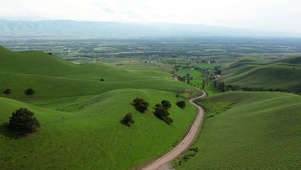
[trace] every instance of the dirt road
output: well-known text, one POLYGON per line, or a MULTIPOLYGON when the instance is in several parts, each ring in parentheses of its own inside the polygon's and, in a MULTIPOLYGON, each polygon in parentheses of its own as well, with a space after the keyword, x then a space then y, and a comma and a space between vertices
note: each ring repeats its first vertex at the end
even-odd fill
POLYGON ((201 92, 203 93, 202 95, 195 98, 190 99, 189 102, 198 108, 198 112, 197 116, 194 122, 189 131, 185 137, 181 142, 180 144, 179 144, 172 150, 163 156, 154 161, 147 165, 140 169, 143 170, 149 170, 168 169, 168 168, 167 164, 176 158, 182 153, 187 150, 194 141, 197 135, 199 129, 201 125, 203 120, 204 114, 203 108, 193 102, 195 100, 206 96, 206 94, 205 92, 201 92))

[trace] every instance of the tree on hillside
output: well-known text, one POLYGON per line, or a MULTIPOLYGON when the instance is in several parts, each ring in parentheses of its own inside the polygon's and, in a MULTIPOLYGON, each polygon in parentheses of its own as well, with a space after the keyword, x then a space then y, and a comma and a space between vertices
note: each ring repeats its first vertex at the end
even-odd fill
POLYGON ((135 106, 136 110, 141 111, 139 112, 144 113, 147 109, 149 105, 148 101, 147 103, 143 98, 135 98, 133 101, 133 105, 135 106))
POLYGON ((36 131, 40 126, 40 122, 34 117, 34 113, 25 108, 21 108, 12 113, 12 115, 9 119, 9 122, 8 127, 12 130, 18 132, 26 133, 30 133, 36 131))
POLYGON ((167 109, 162 106, 164 105, 160 104, 156 104, 155 111, 154 110, 154 115, 158 118, 164 121, 168 124, 171 124, 173 121, 173 119, 169 117, 169 113, 167 109))
POLYGON ((161 103, 164 108, 167 109, 171 108, 171 103, 167 100, 162 100, 161 103))
POLYGON ((177 106, 183 109, 186 107, 186 102, 184 101, 178 101, 176 104, 177 106))
POLYGON ((134 125, 134 121, 135 122, 133 117, 131 113, 127 113, 121 121, 122 123, 130 127, 133 123, 134 125))
POLYGON ((3 91, 3 93, 8 95, 9 94, 11 93, 11 89, 7 89, 3 91))
POLYGON ((30 88, 28 89, 27 89, 24 91, 26 95, 30 96, 28 95, 34 95, 35 94, 35 90, 31 88, 30 88))

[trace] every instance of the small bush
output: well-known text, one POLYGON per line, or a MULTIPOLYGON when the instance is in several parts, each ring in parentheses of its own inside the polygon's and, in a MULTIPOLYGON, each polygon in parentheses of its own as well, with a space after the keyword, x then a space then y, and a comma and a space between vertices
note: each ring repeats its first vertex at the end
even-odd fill
POLYGON ((101 77, 100 81, 104 81, 103 77, 102 79, 101 77))
POLYGON ((134 121, 135 122, 133 117, 131 113, 127 113, 121 121, 122 123, 130 127, 133 123, 134 125, 134 121))
POLYGON ((25 94, 29 96, 30 95, 34 95, 35 94, 35 90, 34 90, 31 88, 25 90, 25 94))
POLYGON ((9 123, 8 126, 11 130, 18 132, 29 133, 36 131, 40 126, 40 124, 38 120, 33 116, 34 114, 34 113, 25 108, 21 108, 12 113, 12 115, 9 119, 9 123))
POLYGON ((3 91, 3 93, 9 95, 7 94, 11 94, 11 89, 7 89, 3 91))
POLYGON ((171 103, 167 100, 162 100, 161 103, 163 107, 167 109, 171 108, 171 103))
POLYGON ((184 101, 178 101, 176 104, 177 106, 183 109, 186 107, 186 102, 184 101))

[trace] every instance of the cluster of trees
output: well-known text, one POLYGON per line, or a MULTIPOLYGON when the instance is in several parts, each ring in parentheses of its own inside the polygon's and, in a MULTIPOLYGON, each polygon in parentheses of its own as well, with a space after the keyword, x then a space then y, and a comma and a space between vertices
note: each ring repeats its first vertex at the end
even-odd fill
MULTIPOLYGON (((155 107, 154 115, 161 120, 165 121, 168 125, 172 124, 173 120, 169 115, 170 115, 168 111, 171 107, 172 106, 170 102, 167 100, 162 100, 161 103, 156 104, 155 107)), ((136 110, 142 113, 143 113, 148 109, 149 103, 142 98, 138 98, 137 96, 132 102, 132 103, 136 110)), ((121 120, 120 122, 130 127, 132 125, 135 123, 134 117, 133 117, 132 113, 127 113, 121 120)), ((185 108, 186 104, 186 102, 184 101, 179 101, 175 104, 179 107, 183 109, 185 108)))
POLYGON ((173 120, 169 115, 168 109, 172 107, 171 106, 170 102, 166 100, 162 100, 160 104, 156 104, 154 114, 156 117, 164 121, 168 124, 170 124, 174 121, 173 120))
POLYGON ((184 76, 178 76, 178 80, 183 82, 187 82, 185 83, 190 84, 190 81, 193 80, 193 76, 192 76, 188 73, 184 76))
POLYGON ((149 105, 148 101, 147 103, 143 98, 135 98, 133 101, 133 105, 135 106, 136 110, 137 110, 142 113, 144 113, 147 109, 149 105))
MULTIPOLYGON (((143 113, 148 109, 149 103, 142 98, 135 98, 132 103, 136 110, 142 113, 143 113)), ((121 123, 126 125, 130 127, 132 125, 135 123, 133 115, 131 113, 127 113, 123 118, 121 121, 121 123)))
POLYGON ((217 75, 221 75, 222 73, 222 69, 221 65, 217 65, 219 66, 215 66, 215 74, 217 75))
POLYGON ((21 108, 12 113, 12 115, 9 119, 9 123, 8 125, 9 129, 10 129, 16 132, 23 133, 28 133, 35 132, 40 126, 40 122, 34 117, 34 113, 25 108, 21 108))

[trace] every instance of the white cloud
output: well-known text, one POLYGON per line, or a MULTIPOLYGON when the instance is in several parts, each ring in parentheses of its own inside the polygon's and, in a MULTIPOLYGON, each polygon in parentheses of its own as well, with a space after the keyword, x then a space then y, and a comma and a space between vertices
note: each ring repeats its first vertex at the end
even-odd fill
POLYGON ((290 31, 301 32, 300 26, 298 18, 301 18, 301 1, 297 0, 45 0, 41 1, 31 0, 0 0, 0 18, 4 18, 39 19, 64 19, 79 20, 102 21, 137 22, 160 22, 183 23, 203 24, 233 27, 241 27, 257 29, 264 29, 278 31, 290 31))

